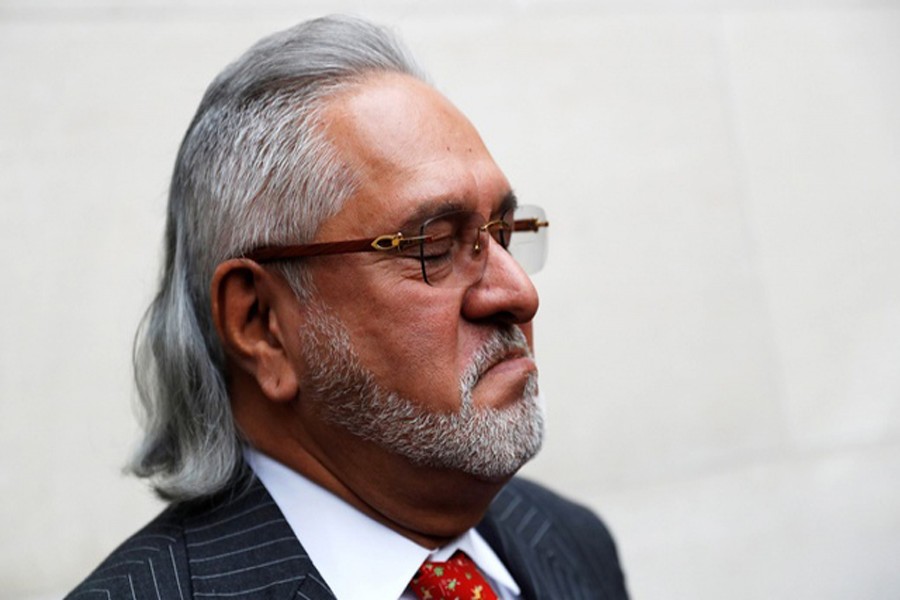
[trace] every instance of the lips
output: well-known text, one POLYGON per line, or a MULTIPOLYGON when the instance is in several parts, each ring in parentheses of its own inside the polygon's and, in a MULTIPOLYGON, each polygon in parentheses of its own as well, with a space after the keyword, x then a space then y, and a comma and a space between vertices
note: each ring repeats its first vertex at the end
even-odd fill
MULTIPOLYGON (((475 385, 490 371, 504 365, 509 365, 509 369, 514 369, 517 362, 531 361, 532 355, 524 334, 516 325, 506 325, 494 330, 475 351, 460 379, 461 388, 464 395, 471 392, 475 385)), ((527 364, 521 366, 527 369, 527 364)), ((531 362, 531 369, 535 367, 531 362)))
POLYGON ((488 359, 479 365, 478 375, 479 379, 487 373, 499 365, 508 361, 515 360, 521 358, 530 358, 530 352, 527 345, 523 347, 516 344, 499 350, 490 355, 488 359))

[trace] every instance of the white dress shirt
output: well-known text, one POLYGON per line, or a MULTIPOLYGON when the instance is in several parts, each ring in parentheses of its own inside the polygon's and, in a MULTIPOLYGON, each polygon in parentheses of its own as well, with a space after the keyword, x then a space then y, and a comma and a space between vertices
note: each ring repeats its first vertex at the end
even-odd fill
POLYGON ((491 548, 474 528, 444 546, 433 551, 419 545, 366 515, 340 498, 282 464, 252 448, 245 447, 245 458, 276 503, 316 568, 339 600, 404 600, 416 598, 407 585, 425 560, 446 561, 458 550, 462 550, 475 562, 501 600, 518 600, 521 596, 520 589, 506 568, 491 548))

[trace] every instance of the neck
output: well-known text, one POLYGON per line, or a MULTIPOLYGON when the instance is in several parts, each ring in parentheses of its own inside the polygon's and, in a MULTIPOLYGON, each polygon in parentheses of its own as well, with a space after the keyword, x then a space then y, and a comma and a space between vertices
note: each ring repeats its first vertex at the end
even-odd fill
POLYGON ((301 408, 296 405, 263 403, 267 410, 259 412, 257 402, 251 416, 242 402, 234 402, 234 412, 242 432, 254 447, 333 493, 365 514, 418 544, 431 549, 440 547, 478 524, 505 482, 487 482, 461 472, 416 465, 404 457, 387 451, 376 445, 362 440, 342 429, 306 419, 296 414, 301 408))
POLYGON ((478 524, 502 484, 482 482, 466 475, 449 471, 441 472, 411 465, 399 468, 393 461, 383 461, 381 465, 369 460, 355 468, 328 462, 301 446, 290 448, 263 445, 260 450, 336 495, 365 514, 418 544, 429 549, 440 547, 478 524))

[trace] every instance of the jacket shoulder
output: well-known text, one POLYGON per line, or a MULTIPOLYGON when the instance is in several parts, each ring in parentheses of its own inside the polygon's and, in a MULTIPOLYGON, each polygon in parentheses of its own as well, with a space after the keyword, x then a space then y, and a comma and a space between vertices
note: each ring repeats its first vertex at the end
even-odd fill
POLYGON ((172 505, 146 526, 122 544, 66 598, 77 600, 186 600, 196 597, 286 598, 301 593, 310 598, 334 598, 264 486, 255 477, 236 482, 215 495, 195 499, 172 505))
POLYGON ((560 528, 574 540, 583 543, 597 542, 598 546, 614 550, 615 544, 612 535, 600 517, 590 509, 564 497, 534 482, 520 478, 514 478, 504 489, 502 493, 513 497, 515 501, 528 503, 552 520, 555 527, 560 528))
POLYGON ((66 596, 66 600, 87 600, 94 599, 115 600, 120 599, 137 600, 143 598, 169 598, 180 600, 190 596, 185 587, 188 583, 183 527, 183 508, 170 506, 148 524, 121 544, 77 587, 66 596))
MULTIPOLYGON (((546 577, 531 576, 537 583, 535 588, 551 589, 561 570, 571 570, 572 580, 581 581, 585 588, 592 590, 590 597, 614 599, 627 598, 627 592, 615 542, 608 528, 598 515, 588 508, 570 500, 536 483, 520 478, 514 478, 501 491, 490 508, 484 534, 493 535, 494 546, 502 548, 510 558, 515 553, 530 557, 532 571, 546 571, 546 577)), ((536 589, 536 595, 541 596, 540 591, 536 589)))

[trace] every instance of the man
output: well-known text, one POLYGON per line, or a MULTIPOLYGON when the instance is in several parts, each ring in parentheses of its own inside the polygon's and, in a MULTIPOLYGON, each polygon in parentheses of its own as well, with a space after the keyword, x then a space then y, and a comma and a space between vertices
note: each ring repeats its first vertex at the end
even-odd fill
POLYGON ((138 384, 147 413, 146 437, 132 470, 151 479, 172 506, 113 553, 70 597, 116 598, 623 598, 626 594, 613 543, 601 522, 589 512, 513 475, 540 447, 544 427, 535 367, 525 335, 539 300, 524 267, 540 267, 547 224, 540 210, 521 206, 471 124, 423 79, 400 45, 383 30, 358 20, 326 17, 263 39, 213 81, 182 143, 171 184, 163 281, 143 329, 136 358, 138 384))

